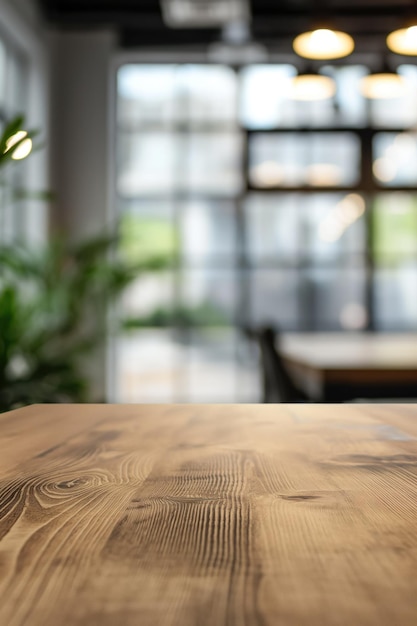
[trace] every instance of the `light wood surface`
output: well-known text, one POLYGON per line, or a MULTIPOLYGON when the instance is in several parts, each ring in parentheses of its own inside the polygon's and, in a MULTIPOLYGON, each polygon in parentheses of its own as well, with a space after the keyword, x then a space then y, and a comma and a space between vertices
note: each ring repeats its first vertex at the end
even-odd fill
MULTIPOLYGON (((417 334, 407 333, 403 334, 363 333, 289 333, 282 336, 278 348, 300 387, 314 400, 325 399, 326 393, 331 385, 347 384, 360 386, 366 384, 370 385, 407 386, 407 393, 417 397, 417 334)), ((386 393, 390 393, 389 386, 386 393)))
POLYGON ((287 357, 300 360, 318 368, 331 370, 342 369, 381 369, 412 370, 417 372, 417 334, 353 333, 289 333, 283 335, 281 350, 287 357))
POLYGON ((278 405, 144 406, 52 405, 36 406, 0 416, 0 624, 7 626, 255 626, 415 626, 417 622, 417 405, 278 405))

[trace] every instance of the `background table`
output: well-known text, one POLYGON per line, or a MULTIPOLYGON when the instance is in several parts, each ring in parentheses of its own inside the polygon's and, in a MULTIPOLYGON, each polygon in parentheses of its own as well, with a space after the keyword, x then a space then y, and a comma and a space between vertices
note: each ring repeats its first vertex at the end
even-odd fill
POLYGON ((344 401, 359 397, 404 397, 417 398, 417 334, 349 333, 289 333, 282 336, 278 348, 298 385, 311 399, 318 401, 344 401))
POLYGON ((51 406, 32 407, 0 416, 0 623, 9 626, 99 626, 185 626, 189 625, 330 626, 416 626, 417 615, 417 407, 384 405, 150 406, 51 406))

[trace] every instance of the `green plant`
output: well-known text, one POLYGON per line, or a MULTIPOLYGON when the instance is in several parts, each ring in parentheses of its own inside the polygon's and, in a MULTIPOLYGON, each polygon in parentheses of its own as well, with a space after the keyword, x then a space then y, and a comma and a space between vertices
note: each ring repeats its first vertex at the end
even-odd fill
MULTIPOLYGON (((102 344, 109 330, 109 309, 128 284, 138 277, 142 271, 156 270, 166 266, 166 257, 145 257, 133 262, 118 255, 119 237, 103 235, 77 244, 70 243, 64 239, 55 239, 41 248, 30 248, 22 243, 0 244, 0 412, 30 403, 72 401, 85 401, 89 399, 89 386, 83 371, 84 358, 102 344)), ((8 124, 0 140, 0 169, 9 162, 21 139, 10 146, 10 138, 16 136, 24 121, 20 118, 8 124)), ((117 328, 118 322, 114 315, 110 326, 117 328)), ((22 140, 33 135, 25 134, 22 140)))
POLYGON ((228 320, 226 315, 209 302, 205 302, 197 306, 191 307, 181 306, 169 308, 159 307, 146 316, 126 318, 123 322, 123 327, 127 330, 133 330, 148 327, 167 327, 174 326, 183 328, 213 327, 218 326, 223 327, 228 325, 228 320))
MULTIPOLYGON (((88 401, 88 385, 82 373, 82 362, 85 355, 97 349, 106 336, 109 326, 107 312, 109 307, 140 272, 159 269, 166 264, 163 258, 149 258, 140 264, 131 265, 117 257, 118 238, 103 236, 78 244, 70 244, 62 240, 55 240, 40 251, 16 245, 0 247, 0 410, 7 410, 15 406, 36 402, 88 401)), ((113 328, 120 323, 113 318, 113 328)))

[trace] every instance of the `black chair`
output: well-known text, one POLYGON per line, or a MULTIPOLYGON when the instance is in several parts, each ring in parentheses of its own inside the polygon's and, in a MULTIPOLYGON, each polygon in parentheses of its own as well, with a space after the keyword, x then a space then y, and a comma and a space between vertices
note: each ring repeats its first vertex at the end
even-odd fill
POLYGON ((256 338, 259 346, 262 368, 263 390, 262 403, 292 403, 309 402, 308 398, 302 391, 297 388, 280 355, 276 348, 276 343, 280 335, 272 328, 267 327, 255 332, 251 331, 252 337, 256 338))

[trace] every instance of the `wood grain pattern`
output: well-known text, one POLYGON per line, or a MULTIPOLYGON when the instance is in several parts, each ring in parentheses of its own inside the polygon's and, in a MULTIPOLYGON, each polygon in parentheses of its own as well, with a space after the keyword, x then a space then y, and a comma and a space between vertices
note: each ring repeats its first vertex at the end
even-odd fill
POLYGON ((417 622, 417 405, 118 406, 49 406, 32 407, 0 416, 0 624, 10 626, 152 626, 223 625, 296 626, 414 626, 417 622))

